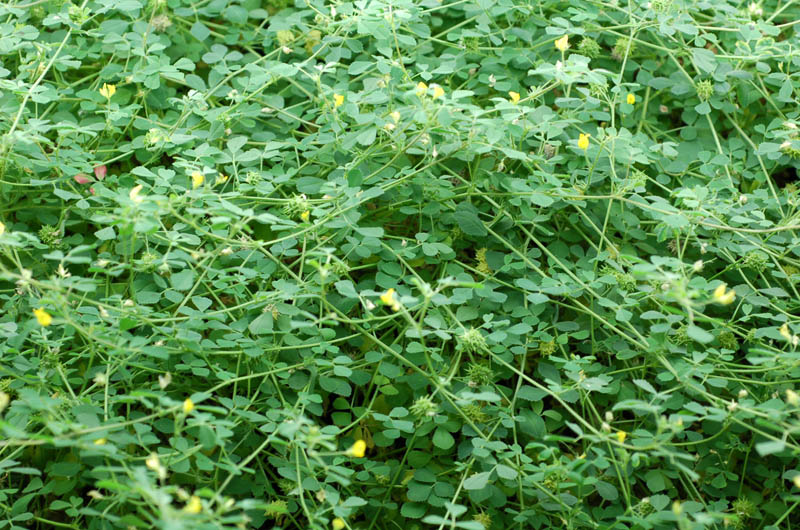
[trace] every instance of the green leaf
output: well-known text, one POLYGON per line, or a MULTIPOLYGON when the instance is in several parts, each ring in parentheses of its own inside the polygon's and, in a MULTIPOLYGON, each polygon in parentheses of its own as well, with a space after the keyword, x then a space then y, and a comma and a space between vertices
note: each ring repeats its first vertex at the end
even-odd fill
POLYGON ((712 73, 716 67, 716 56, 711 50, 704 48, 692 48, 692 56, 695 63, 699 69, 707 73, 712 73))
POLYGON ((515 479, 518 475, 517 471, 510 467, 499 463, 496 467, 496 471, 499 477, 505 479, 511 480, 515 479))
POLYGON ((355 289, 352 282, 348 280, 343 280, 337 282, 334 284, 338 292, 343 296, 347 298, 358 298, 358 294, 355 289))
POLYGON ((197 39, 201 41, 205 41, 211 34, 210 30, 202 23, 200 21, 196 21, 192 26, 190 30, 191 35, 197 39))
POLYGON ((467 478, 464 482, 464 489, 469 490, 479 490, 485 488, 488 483, 491 473, 489 472, 483 472, 481 473, 476 473, 467 478))
POLYGON ((694 109, 698 114, 703 115, 709 114, 711 112, 711 108, 708 102, 704 101, 694 107, 694 109))
POLYGON ((687 335, 692 339, 700 343, 705 344, 712 342, 714 340, 714 336, 710 333, 695 325, 689 325, 687 329, 687 335))
POLYGON ((453 437, 447 430, 442 427, 438 427, 435 432, 433 438, 433 442, 436 447, 446 450, 451 448, 456 443, 453 437))
POLYGON ((619 498, 619 494, 617 488, 613 485, 605 481, 599 480, 595 485, 596 490, 601 497, 607 501, 615 501, 619 498))
POLYGON ((786 447, 786 443, 781 440, 769 440, 771 441, 760 442, 755 444, 755 448, 759 455, 764 456, 782 452, 786 447))
POLYGON ((455 211, 454 216, 459 227, 466 235, 481 237, 488 235, 488 231, 478 216, 478 211, 471 203, 462 202, 457 207, 455 211))
POLYGON ((178 291, 187 291, 193 286, 195 277, 195 272, 189 268, 171 275, 170 280, 173 288, 178 291))
POLYGON ((98 239, 103 240, 110 240, 116 238, 116 234, 114 228, 109 226, 95 232, 94 234, 98 239))

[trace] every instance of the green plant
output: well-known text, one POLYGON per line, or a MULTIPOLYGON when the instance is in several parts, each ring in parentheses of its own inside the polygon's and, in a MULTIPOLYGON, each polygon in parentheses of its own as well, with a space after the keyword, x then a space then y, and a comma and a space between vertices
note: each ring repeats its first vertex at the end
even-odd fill
POLYGON ((0 454, 0 528, 133 528, 464 529, 533 528, 658 529, 787 528, 799 524, 798 357, 798 163, 798 6, 792 1, 739 2, 367 1, 148 0, 16 2, 0 5, 0 454))

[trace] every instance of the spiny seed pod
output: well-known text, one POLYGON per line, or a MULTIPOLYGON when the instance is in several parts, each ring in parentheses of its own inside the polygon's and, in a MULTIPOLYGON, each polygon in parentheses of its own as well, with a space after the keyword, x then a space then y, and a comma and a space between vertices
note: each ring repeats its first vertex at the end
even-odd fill
POLYGON ((753 517, 757 511, 756 505, 752 501, 745 497, 741 497, 732 503, 733 510, 736 514, 745 519, 753 517))
POLYGON ((555 341, 541 341, 539 347, 539 352, 542 357, 548 357, 556 351, 557 347, 555 341))
POLYGON ((483 411, 481 406, 475 403, 464 406, 462 410, 465 416, 473 422, 476 423, 487 423, 491 417, 483 411))
POLYGON ((612 57, 620 62, 626 55, 629 57, 634 55, 636 48, 636 44, 632 39, 625 37, 620 37, 616 42, 614 47, 612 51, 612 57))
POLYGON ((697 83, 695 88, 697 95, 700 100, 705 101, 709 99, 713 95, 714 89, 713 83, 709 80, 702 80, 697 83))
POLYGON ((669 12, 672 7, 672 0, 651 0, 650 4, 650 8, 656 13, 665 13, 669 12))
POLYGON ((38 235, 41 241, 52 248, 56 248, 60 246, 62 242, 58 228, 54 226, 49 225, 45 225, 39 230, 38 235))
POLYGON ((769 260, 768 256, 762 252, 756 251, 749 251, 745 256, 743 260, 745 267, 752 269, 759 273, 763 272, 766 268, 768 264, 769 260))
POLYGON ((476 262, 477 260, 476 269, 480 272, 486 274, 490 274, 491 270, 486 259, 487 248, 480 248, 476 253, 476 262))
POLYGON ((795 148, 792 142, 787 140, 780 145, 780 150, 786 155, 793 159, 800 159, 800 149, 795 148))
POLYGON ((290 30, 280 30, 276 32, 276 39, 280 46, 286 46, 291 43, 294 39, 294 33, 290 30))
POLYGON ((493 371, 487 364, 470 363, 467 369, 467 377, 471 386, 477 386, 489 384, 493 381, 493 371))
POLYGON ((269 503, 265 511, 265 516, 269 518, 276 518, 288 512, 288 503, 284 500, 274 500, 269 503))
POLYGON ((430 396, 424 396, 417 399, 410 408, 410 412, 418 419, 430 418, 436 415, 438 411, 438 406, 430 396))
POLYGON ((645 517, 655 511, 655 509, 652 505, 648 496, 640 500, 640 502, 635 505, 633 509, 637 516, 641 517, 645 517))
POLYGON ((465 49, 471 52, 478 52, 481 45, 481 41, 479 37, 467 37, 463 41, 465 49))
POLYGON ((283 209, 286 214, 292 217, 298 217, 310 210, 311 205, 304 194, 296 195, 290 198, 284 206, 283 209))
POLYGON ((278 481, 278 486, 280 490, 287 494, 292 491, 297 487, 297 483, 295 481, 288 479, 282 479, 278 481))
POLYGON ((729 330, 724 330, 717 336, 721 346, 726 349, 736 351, 739 349, 739 342, 735 334, 729 330))
POLYGON ((478 353, 486 347, 486 341, 480 330, 474 328, 470 328, 457 337, 457 349, 467 351, 471 353, 478 353))
POLYGON ((608 90, 606 83, 591 83, 589 89, 590 95, 597 99, 603 99, 607 96, 608 90))
POLYGON ((151 23, 152 26, 156 32, 163 32, 172 26, 172 22, 167 15, 162 14, 156 16, 152 18, 151 23))
POLYGON ((792 278, 795 276, 800 275, 800 269, 792 265, 783 265, 782 268, 784 273, 793 283, 796 282, 796 278, 792 278))
POLYGON ((306 34, 305 49, 309 55, 313 53, 313 48, 321 42, 322 38, 322 33, 318 30, 311 30, 306 34))
POLYGON ((588 37, 584 37, 578 46, 578 53, 587 57, 591 59, 595 58, 599 56, 601 52, 601 48, 599 44, 593 39, 588 37))
POLYGON ((684 345, 689 343, 692 341, 688 335, 688 326, 684 324, 674 330, 670 338, 675 345, 684 345))
POLYGON ((479 523, 483 526, 485 530, 490 530, 492 521, 489 514, 485 512, 481 512, 473 515, 473 520, 479 523))

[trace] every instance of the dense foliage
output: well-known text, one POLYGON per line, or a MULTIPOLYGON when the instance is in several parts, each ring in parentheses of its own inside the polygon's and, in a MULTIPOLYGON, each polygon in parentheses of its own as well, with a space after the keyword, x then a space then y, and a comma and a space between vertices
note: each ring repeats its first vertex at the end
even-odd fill
POLYGON ((793 390, 800 378, 800 249, 798 91, 800 5, 794 0, 724 1, 386 0, 266 0, 13 0, 0 10, 0 528, 312 529, 779 529, 800 525, 800 396, 793 390))

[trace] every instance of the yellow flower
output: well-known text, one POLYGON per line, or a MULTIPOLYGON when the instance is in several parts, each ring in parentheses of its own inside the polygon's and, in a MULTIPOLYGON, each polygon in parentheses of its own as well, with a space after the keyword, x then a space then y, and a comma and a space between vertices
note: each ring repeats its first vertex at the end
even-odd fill
POLYGON ((787 340, 791 340, 792 336, 787 323, 785 323, 780 327, 779 331, 782 337, 783 337, 787 340))
POLYGON ((588 149, 589 145, 589 140, 590 134, 588 134, 580 133, 577 145, 580 149, 584 150, 584 151, 588 149))
POLYGON ((335 530, 340 530, 344 529, 346 525, 343 519, 341 518, 335 518, 332 522, 332 528, 335 530))
POLYGON ((333 95, 334 101, 334 107, 337 108, 343 104, 344 102, 344 96, 336 93, 333 95))
POLYGON ((160 469, 160 462, 157 453, 152 453, 145 461, 146 467, 149 469, 156 471, 160 469))
POLYGON ((104 445, 107 443, 107 439, 105 438, 99 438, 93 441, 94 445, 104 445))
POLYGON ((726 284, 723 283, 718 286, 713 293, 713 297, 716 302, 722 305, 728 305, 732 303, 735 299, 735 291, 733 290, 727 291, 726 284))
POLYGON ((38 322, 42 327, 46 327, 52 324, 52 316, 44 310, 45 309, 41 307, 37 309, 34 309, 33 312, 38 322))
POLYGON ((217 176, 215 184, 217 185, 225 183, 228 179, 229 178, 228 176, 221 173, 217 176))
POLYGON ((3 235, 5 231, 5 226, 1 221, 0 223, 0 235, 3 235))
POLYGON ((390 306, 394 311, 398 311, 400 307, 398 302, 395 299, 395 291, 393 288, 389 288, 384 294, 380 296, 380 300, 386 305, 390 306))
POLYGON ((2 413, 10 403, 10 396, 7 392, 0 391, 0 413, 2 413))
POLYGON ((190 398, 187 398, 183 403, 183 412, 187 414, 194 410, 195 406, 193 402, 190 398))
POLYGON ((203 183, 205 179, 204 175, 200 172, 196 171, 191 174, 192 184, 194 189, 200 187, 203 183))
POLYGON ((396 123, 398 123, 400 119, 401 116, 399 112, 397 111, 395 111, 390 114, 390 115, 395 122, 396 123))
POLYGON ((444 96, 445 92, 443 88, 442 87, 438 85, 434 85, 433 88, 433 99, 436 99, 440 97, 444 96))
POLYGON ((800 474, 798 474, 794 476, 792 480, 795 487, 800 488, 800 474))
POLYGON ((135 203, 141 203, 143 200, 143 198, 138 196, 140 192, 143 188, 143 185, 141 184, 131 189, 129 193, 129 198, 135 203))
POLYGON ((361 458, 365 456, 366 447, 366 442, 363 440, 357 440, 349 450, 348 453, 352 456, 357 458, 361 458))
POLYGON ((563 53, 564 52, 569 48, 568 35, 564 35, 564 36, 560 38, 555 41, 555 48, 563 53))
POLYGON ((618 431, 616 434, 617 440, 618 438, 619 443, 624 443, 627 437, 627 433, 624 431, 618 431))
POLYGON ((104 83, 102 87, 99 89, 99 93, 105 98, 109 99, 115 94, 116 90, 116 86, 112 84, 111 85, 104 83))
POLYGON ((512 91, 508 93, 511 99, 511 102, 515 104, 519 102, 520 100, 520 94, 516 92, 512 91))
POLYGON ((199 514, 202 510, 202 505, 201 501, 199 497, 193 494, 188 502, 182 511, 192 514, 199 514))
POLYGON ((417 95, 420 96, 424 95, 427 91, 428 90, 428 86, 423 82, 419 82, 417 86, 417 95))
POLYGON ((303 212, 300 215, 301 220, 307 223, 310 217, 310 211, 307 210, 303 212))
POLYGON ((630 105, 636 104, 635 103, 636 99, 634 94, 630 93, 627 95, 626 102, 630 105))
POLYGON ((786 389, 786 401, 791 405, 797 407, 800 403, 800 396, 794 391, 790 389, 786 389))

